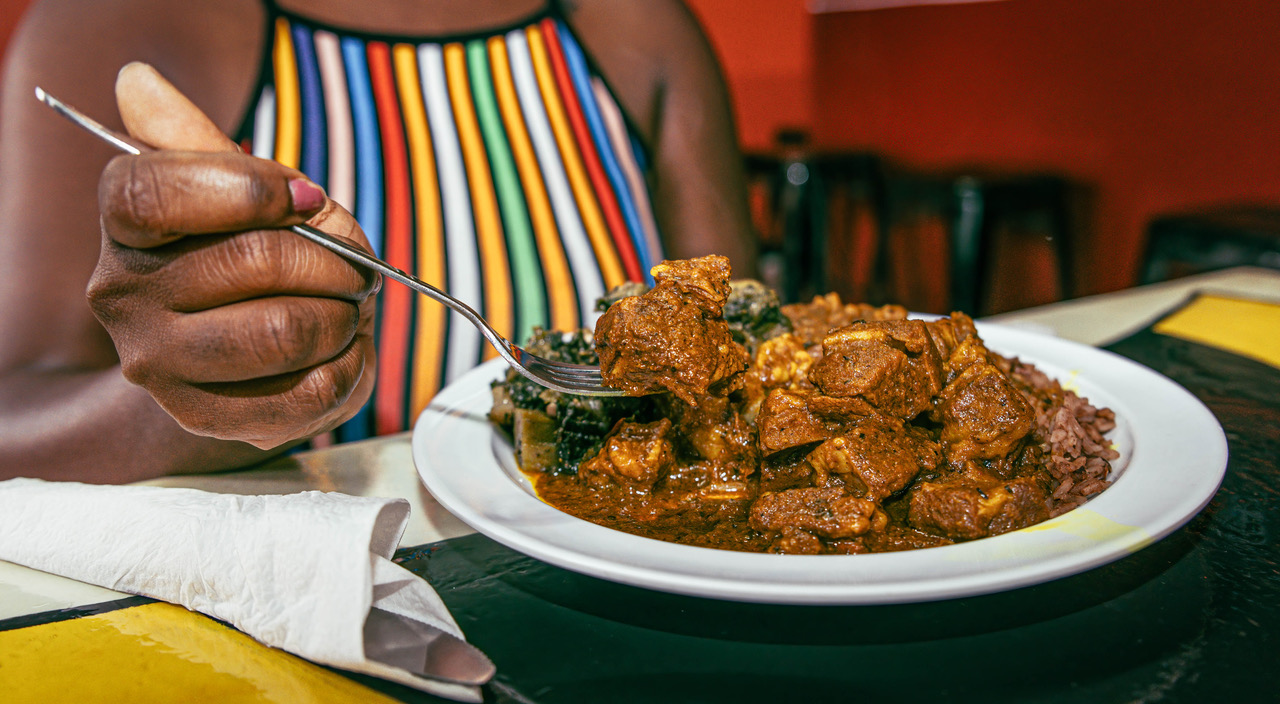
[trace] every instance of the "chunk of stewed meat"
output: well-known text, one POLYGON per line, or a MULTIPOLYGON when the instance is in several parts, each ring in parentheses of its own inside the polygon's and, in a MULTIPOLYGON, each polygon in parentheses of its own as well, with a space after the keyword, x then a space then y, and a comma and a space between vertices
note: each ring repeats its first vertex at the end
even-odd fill
POLYGON ((861 397, 882 413, 909 420, 930 407, 932 397, 941 390, 943 383, 942 362, 922 320, 862 322, 832 331, 824 338, 822 358, 814 363, 808 377, 823 394, 836 397, 861 397))
POLYGON ((882 529, 887 522, 887 515, 872 501, 849 495, 839 488, 797 488, 761 496, 751 507, 750 520, 752 527, 761 532, 780 532, 787 527, 798 528, 822 537, 833 538, 847 538, 882 529))
POLYGON ((955 469, 961 468, 967 460, 1002 459, 1018 449, 1035 424, 1035 413, 1022 394, 999 369, 986 362, 974 362, 944 388, 935 405, 934 414, 942 426, 940 438, 948 463, 955 469))
POLYGON ((950 317, 925 322, 925 327, 939 355, 943 360, 947 359, 961 342, 977 335, 975 326, 972 319, 963 312, 953 312, 950 317))
POLYGON ((766 398, 756 419, 759 446, 762 454, 766 456, 785 450, 824 441, 839 434, 843 424, 816 416, 808 405, 808 400, 813 394, 788 391, 784 389, 774 389, 766 398))
POLYGON ((874 416, 892 420, 897 424, 899 420, 885 416, 869 403, 860 397, 834 397, 813 393, 806 397, 806 402, 811 413, 816 417, 828 422, 846 425, 859 422, 868 417, 874 416))
POLYGON ((812 486, 812 467, 807 461, 803 448, 797 451, 777 453, 761 461, 758 479, 758 493, 776 492, 793 488, 812 486))
POLYGON ((658 405, 665 417, 672 419, 674 430, 673 434, 681 438, 680 454, 711 461, 740 465, 744 476, 752 473, 758 462, 757 445, 752 427, 744 420, 734 404, 727 397, 717 396, 702 397, 698 406, 690 406, 670 397, 662 397, 658 405))
POLYGON ((805 346, 817 346, 830 330, 846 326, 858 321, 898 320, 906 318, 908 311, 902 306, 892 304, 878 307, 862 303, 844 303, 835 292, 814 297, 809 303, 795 303, 782 306, 781 311, 790 321, 794 332, 805 346))
POLYGON ((605 383, 630 395, 644 395, 669 391, 690 405, 697 405, 699 398, 714 390, 723 393, 734 389, 748 363, 747 350, 733 340, 728 324, 722 319, 722 310, 730 290, 728 259, 714 255, 698 259, 662 262, 651 270, 656 282, 654 287, 642 295, 622 299, 610 306, 597 322, 595 340, 605 383))
POLYGON ((992 356, 981 339, 977 337, 968 337, 963 340, 952 350, 950 355, 943 364, 947 384, 951 383, 965 370, 972 366, 983 364, 990 364, 994 361, 992 356))
POLYGON ((956 540, 970 540, 1001 534, 1035 524, 1048 518, 1047 497, 1040 485, 1031 477, 1022 477, 1008 481, 993 478, 975 479, 969 475, 955 475, 943 481, 923 483, 910 491, 908 518, 910 525, 925 532, 956 540))
POLYGON ((879 418, 866 418, 845 433, 822 443, 809 454, 808 460, 814 471, 814 483, 819 486, 826 485, 829 477, 837 476, 848 492, 878 502, 906 488, 922 469, 931 470, 937 466, 940 454, 938 445, 931 440, 926 432, 879 418))
POLYGON ((750 421, 754 420, 763 401, 770 391, 776 388, 795 390, 812 390, 812 384, 808 381, 807 374, 813 359, 799 338, 789 332, 762 342, 751 364, 744 376, 743 401, 743 415, 750 421))
POLYGON ((822 552, 823 544, 821 539, 805 530, 791 526, 784 526, 779 535, 770 546, 770 552, 786 554, 801 554, 816 555, 822 552))
POLYGON ((620 421, 606 438, 603 445, 597 454, 579 465, 578 475, 582 482, 594 486, 622 486, 632 490, 646 492, 676 465, 676 454, 670 437, 672 424, 668 418, 650 423, 620 421))

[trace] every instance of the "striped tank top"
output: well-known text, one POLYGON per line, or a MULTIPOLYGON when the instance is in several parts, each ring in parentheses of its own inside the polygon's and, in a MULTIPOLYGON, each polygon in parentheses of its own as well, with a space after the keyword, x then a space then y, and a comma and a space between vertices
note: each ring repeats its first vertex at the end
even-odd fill
MULTIPOLYGON (((594 325, 596 298, 624 281, 649 281, 648 268, 662 260, 662 249, 647 189, 646 152, 619 106, 553 2, 543 13, 509 27, 478 35, 425 39, 359 33, 315 23, 268 5, 271 27, 254 109, 246 116, 239 138, 252 153, 301 170, 355 216, 379 257, 468 302, 509 339, 523 342, 535 327, 568 330, 594 325)), ((399 284, 389 284, 379 293, 377 383, 370 403, 334 434, 339 442, 406 430, 439 389, 495 353, 465 318, 399 284)))

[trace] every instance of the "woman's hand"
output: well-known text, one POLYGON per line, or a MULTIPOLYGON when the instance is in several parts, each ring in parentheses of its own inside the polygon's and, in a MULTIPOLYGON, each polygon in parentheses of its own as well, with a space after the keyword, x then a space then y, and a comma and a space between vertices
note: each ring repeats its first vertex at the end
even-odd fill
POLYGON ((374 379, 374 303, 379 277, 281 227, 306 222, 368 249, 368 242, 352 216, 331 201, 301 173, 278 164, 243 154, 192 104, 147 64, 131 64, 120 72, 115 94, 128 132, 161 151, 114 159, 103 173, 99 186, 103 236, 100 257, 87 292, 91 307, 115 343, 124 377, 146 389, 185 429, 197 434, 244 441, 265 449, 328 430, 354 415, 370 395, 374 379))

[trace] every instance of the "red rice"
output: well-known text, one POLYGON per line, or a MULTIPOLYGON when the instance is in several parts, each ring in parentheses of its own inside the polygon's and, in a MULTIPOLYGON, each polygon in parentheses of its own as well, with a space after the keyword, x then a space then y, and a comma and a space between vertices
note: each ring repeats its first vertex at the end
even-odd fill
POLYGON ((1120 456, 1103 434, 1115 428, 1115 413, 1109 409, 1096 407, 1036 368, 1015 358, 1008 360, 1010 375, 1024 386, 1022 391, 1037 412, 1037 424, 1032 433, 1032 441, 1045 458, 1044 464, 1049 474, 1050 490, 1050 516, 1057 516, 1078 507, 1110 485, 1111 461, 1120 456))

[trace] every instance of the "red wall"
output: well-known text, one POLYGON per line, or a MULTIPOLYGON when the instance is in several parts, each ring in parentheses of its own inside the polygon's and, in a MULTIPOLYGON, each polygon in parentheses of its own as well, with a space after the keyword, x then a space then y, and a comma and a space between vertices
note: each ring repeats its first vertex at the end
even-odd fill
MULTIPOLYGON (((976 164, 1003 169, 1050 169, 1079 180, 1093 191, 1092 216, 1082 229, 1079 289, 1089 293, 1131 285, 1147 220, 1155 213, 1215 202, 1253 200, 1280 203, 1280 61, 1273 46, 1280 35, 1280 3, 1275 0, 1026 0, 809 15, 804 0, 685 0, 704 25, 728 76, 744 148, 767 149, 779 127, 810 126, 820 146, 870 150, 928 169, 976 164)), ((28 0, 0 0, 0 46, 28 0)))
POLYGON ((729 83, 739 130, 740 141, 748 150, 764 150, 770 148, 779 129, 810 126, 811 122, 813 65, 812 40, 813 24, 804 0, 685 0, 701 22, 719 58, 729 83))
POLYGON ((982 164, 1007 169, 1049 169, 1080 180, 1095 193, 1092 221, 1084 227, 1079 285, 1088 293, 1130 286, 1141 250, 1144 225, 1154 213, 1215 202, 1253 200, 1280 203, 1280 1, 1258 0, 1012 0, 1007 2, 924 7, 818 15, 814 19, 814 130, 819 143, 835 147, 874 150, 922 167, 982 164))

